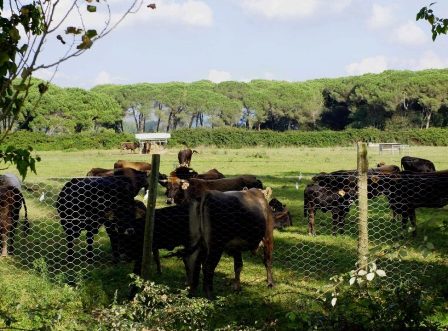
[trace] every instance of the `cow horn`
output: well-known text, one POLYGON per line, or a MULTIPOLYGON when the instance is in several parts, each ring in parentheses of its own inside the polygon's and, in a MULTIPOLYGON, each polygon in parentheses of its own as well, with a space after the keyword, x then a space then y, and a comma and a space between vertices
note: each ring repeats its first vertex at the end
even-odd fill
POLYGON ((263 193, 267 201, 268 200, 269 200, 272 195, 272 188, 270 187, 266 187, 266 189, 265 190, 261 190, 263 193))

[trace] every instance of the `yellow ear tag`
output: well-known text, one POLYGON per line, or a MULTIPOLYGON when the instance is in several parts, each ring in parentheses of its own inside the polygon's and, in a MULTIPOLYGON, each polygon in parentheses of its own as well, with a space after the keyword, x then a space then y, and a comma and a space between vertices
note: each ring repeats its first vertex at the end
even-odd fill
POLYGON ((188 182, 184 182, 184 184, 183 182, 181 187, 184 191, 185 190, 189 187, 189 183, 188 182))
POLYGON ((341 197, 345 196, 346 192, 345 191, 341 189, 341 190, 338 191, 338 193, 341 197))

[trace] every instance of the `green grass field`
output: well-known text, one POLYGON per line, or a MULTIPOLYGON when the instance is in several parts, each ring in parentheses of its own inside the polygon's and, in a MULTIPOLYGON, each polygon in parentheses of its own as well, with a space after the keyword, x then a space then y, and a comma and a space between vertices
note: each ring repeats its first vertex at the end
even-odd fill
MULTIPOLYGON (((286 314, 317 298, 317 292, 330 284, 329 277, 353 269, 357 256, 357 210, 352 206, 344 235, 331 236, 331 215, 318 212, 316 218, 317 237, 307 235, 307 224, 303 216, 303 189, 315 173, 356 168, 356 148, 291 148, 221 149, 204 147, 195 149, 200 153, 193 155, 192 167, 199 172, 215 168, 227 176, 253 174, 260 178, 264 185, 273 188, 273 196, 287 205, 293 217, 293 226, 283 230, 275 230, 274 273, 276 285, 273 289, 267 289, 265 271, 260 256, 243 255, 242 293, 232 294, 229 283, 233 275, 233 261, 225 256, 218 266, 215 277, 215 291, 218 296, 234 296, 234 305, 228 308, 228 314, 216 319, 249 321, 253 319, 264 321, 277 321, 278 330, 286 328, 286 314)), ((28 174, 25 183, 32 190, 25 192, 33 231, 29 237, 18 234, 18 256, 0 259, 0 306, 10 307, 18 320, 14 327, 31 328, 39 324, 25 311, 43 303, 63 306, 60 317, 48 316, 54 320, 54 329, 69 329, 67 320, 76 324, 72 329, 83 329, 92 322, 93 310, 109 305, 116 294, 119 300, 124 300, 128 292, 128 274, 133 269, 131 264, 111 265, 109 240, 103 231, 97 236, 96 253, 98 260, 92 267, 83 261, 85 241, 83 236, 78 242, 79 256, 76 267, 71 270, 64 261, 65 240, 54 205, 58 192, 68 178, 84 176, 93 167, 112 168, 114 162, 120 159, 150 162, 151 156, 127 153, 117 150, 40 152, 42 160, 37 166, 37 174, 28 174), (90 278, 83 280, 83 273, 91 269, 90 278), (76 286, 66 286, 67 281, 75 280, 76 286), (77 319, 66 317, 71 314, 79 315, 77 319)), ((406 257, 380 259, 377 264, 388 273, 384 281, 393 285, 409 280, 423 283, 427 291, 435 296, 448 292, 445 285, 448 266, 446 257, 448 252, 447 230, 440 227, 448 218, 448 207, 439 210, 431 209, 417 210, 417 237, 407 242, 406 257), (426 236, 435 246, 426 258, 421 255, 419 248, 426 236)), ((393 221, 384 198, 377 198, 369 206, 370 246, 386 248, 401 240, 401 226, 393 221)), ((184 288, 185 276, 182 262, 175 258, 162 258, 162 275, 152 274, 153 281, 175 288, 184 288)), ((433 160, 437 169, 448 169, 448 147, 411 147, 408 154, 433 160)), ((371 168, 381 161, 399 165, 401 154, 379 154, 377 149, 369 149, 369 161, 371 168)), ((160 172, 168 174, 177 164, 177 148, 162 151, 160 172)), ((447 307, 441 304, 432 318, 448 327, 447 307)), ((159 185, 157 207, 164 206, 164 189, 159 185)), ((5 322, 0 309, 0 330, 5 322)))

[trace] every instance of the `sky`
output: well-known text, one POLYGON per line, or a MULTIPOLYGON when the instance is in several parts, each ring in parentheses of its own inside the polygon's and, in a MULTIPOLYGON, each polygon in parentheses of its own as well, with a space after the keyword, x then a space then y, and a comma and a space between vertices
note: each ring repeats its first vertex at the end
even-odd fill
MULTIPOLYGON (((402 0, 222 0, 146 0, 137 12, 129 15, 108 35, 94 44, 87 52, 60 65, 52 81, 59 86, 89 88, 101 84, 131 84, 145 82, 156 83, 174 81, 190 82, 205 79, 217 82, 232 80, 248 82, 253 79, 266 79, 292 81, 302 81, 319 78, 329 78, 380 72, 391 69, 417 70, 448 67, 448 36, 439 36, 434 43, 431 38, 430 25, 424 21, 416 21, 415 17, 420 8, 429 5, 430 1, 402 0), (157 7, 154 11, 146 6, 150 3, 155 3, 157 7)), ((38 63, 49 63, 65 52, 60 43, 52 39, 46 43, 38 63)), ((97 13, 86 13, 84 22, 87 26, 104 25, 104 11, 99 2, 97 13)), ((126 5, 133 2, 126 0, 109 0, 113 21, 119 17, 126 5)), ((433 6, 436 16, 448 17, 448 1, 440 0, 433 6)), ((53 75, 53 71, 41 70, 35 73, 37 77, 47 79, 53 75)), ((72 0, 62 0, 67 6, 72 0)), ((66 25, 72 24, 70 17, 66 25)))

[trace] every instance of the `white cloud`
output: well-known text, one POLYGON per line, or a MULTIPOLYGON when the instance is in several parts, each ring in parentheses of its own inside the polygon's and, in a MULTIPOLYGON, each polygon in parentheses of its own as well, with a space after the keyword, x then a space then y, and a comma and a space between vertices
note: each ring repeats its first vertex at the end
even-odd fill
POLYGON ((213 25, 213 12, 206 2, 198 0, 186 0, 182 1, 166 0, 160 0, 156 2, 157 8, 152 10, 144 6, 137 13, 129 15, 122 23, 127 26, 144 23, 144 24, 167 25, 167 24, 184 25, 198 27, 207 27, 213 25))
MULTIPOLYGON (((148 8, 145 3, 139 8, 134 8, 133 13, 128 14, 120 23, 118 27, 141 25, 183 25, 199 27, 204 27, 211 26, 213 22, 213 12, 206 2, 199 0, 158 0, 156 6, 155 10, 148 8)), ((112 3, 109 2, 111 13, 110 18, 106 5, 101 3, 97 4, 97 12, 93 13, 89 13, 81 8, 82 18, 85 28, 101 30, 105 27, 105 22, 110 21, 110 27, 117 23, 122 17, 129 5, 126 5, 121 2, 112 1, 112 3)), ((78 12, 74 9, 66 20, 64 26, 81 26, 82 24, 78 12)), ((56 12, 57 16, 55 22, 62 17, 70 7, 70 1, 62 1, 56 12)))
POLYGON ((94 80, 94 85, 110 84, 114 83, 118 83, 117 80, 121 80, 115 77, 112 77, 112 75, 106 71, 103 70, 98 73, 94 80))
POLYGON ((404 45, 415 46, 419 46, 427 42, 430 34, 425 33, 415 22, 409 21, 407 23, 402 25, 394 30, 392 34, 392 40, 396 42, 404 45))
POLYGON ((447 68, 448 66, 448 58, 442 58, 432 51, 426 51, 418 61, 416 61, 415 69, 417 70, 430 69, 436 69, 447 68))
POLYGON ((390 25, 393 21, 393 8, 390 6, 382 6, 378 4, 373 4, 372 9, 372 13, 369 19, 368 20, 368 26, 373 29, 377 29, 386 27, 390 25))
POLYGON ((231 80, 232 77, 230 73, 225 71, 215 70, 217 69, 210 69, 208 73, 208 80, 213 81, 211 82, 217 83, 231 80))
POLYGON ((239 5, 248 12, 269 19, 298 19, 308 17, 317 12, 323 13, 335 11, 338 12, 347 7, 351 2, 351 0, 333 0, 331 1, 319 0, 245 0, 240 0, 239 5))
POLYGON ((385 56, 377 56, 365 58, 358 62, 350 64, 346 66, 346 72, 350 75, 359 75, 367 73, 380 73, 388 68, 388 61, 385 56))

